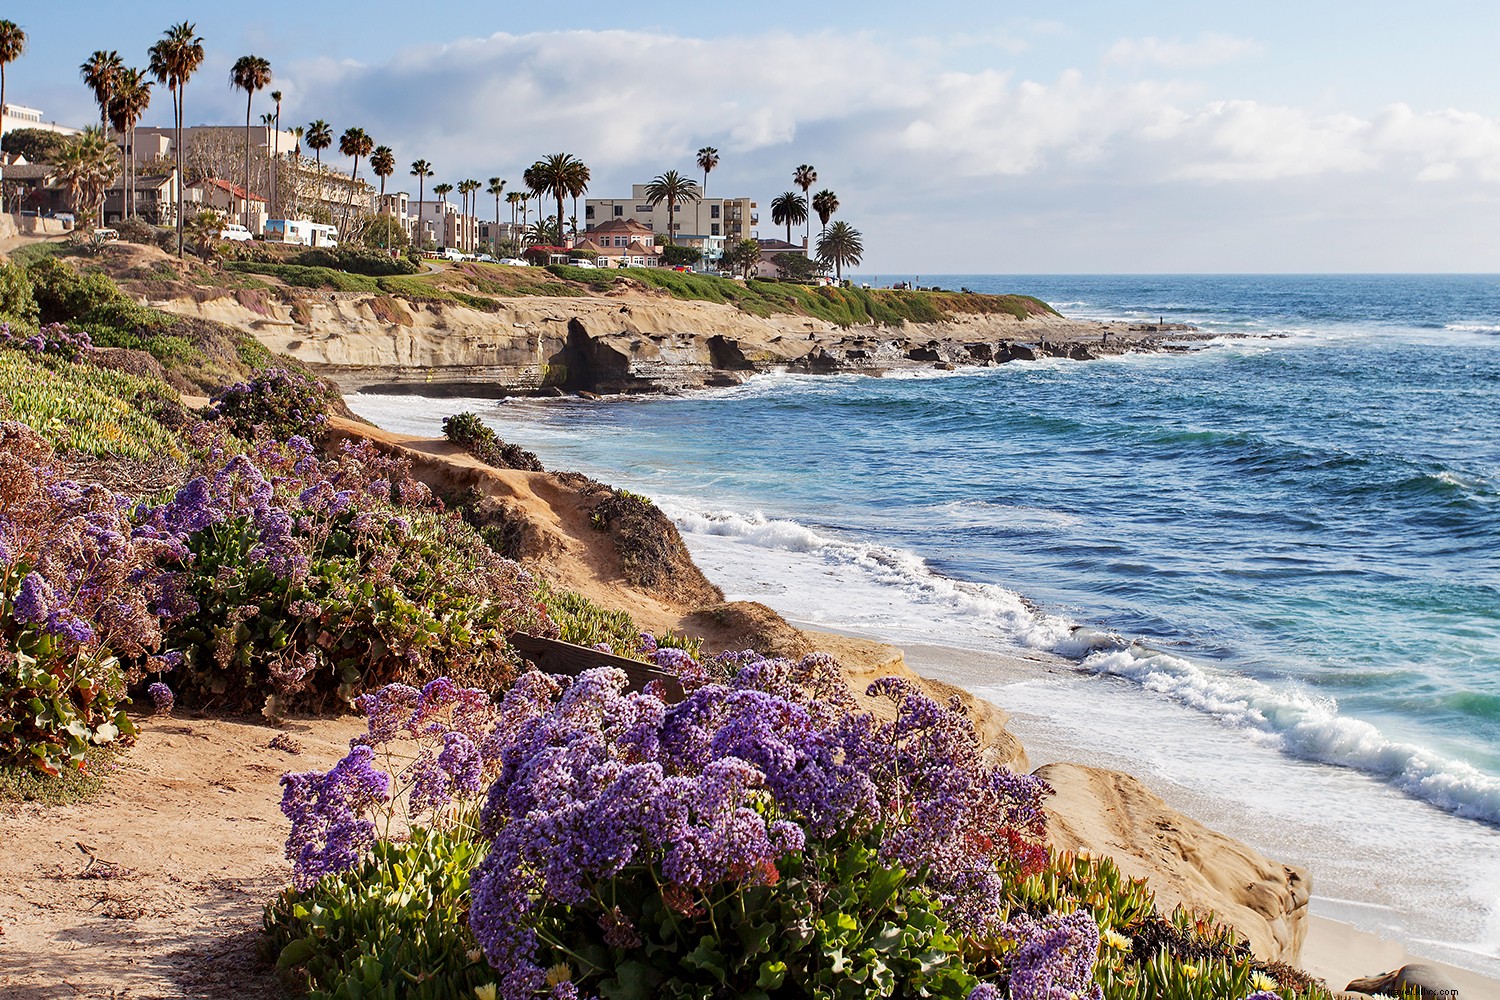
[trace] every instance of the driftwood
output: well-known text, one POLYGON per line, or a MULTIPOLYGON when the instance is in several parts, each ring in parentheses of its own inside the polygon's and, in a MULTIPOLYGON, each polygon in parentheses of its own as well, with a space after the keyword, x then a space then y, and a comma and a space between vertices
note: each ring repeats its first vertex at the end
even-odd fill
POLYGON ((542 671, 553 674, 576 676, 589 669, 605 666, 617 667, 626 674, 632 690, 640 690, 653 681, 659 681, 663 690, 663 699, 669 703, 680 701, 684 695, 681 685, 676 677, 646 663, 574 644, 518 632, 510 636, 510 644, 542 671))

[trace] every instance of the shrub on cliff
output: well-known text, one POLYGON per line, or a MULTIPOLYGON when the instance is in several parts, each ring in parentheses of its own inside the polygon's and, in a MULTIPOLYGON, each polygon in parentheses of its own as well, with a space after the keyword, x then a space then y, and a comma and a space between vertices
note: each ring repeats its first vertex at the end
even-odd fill
POLYGON ((496 468, 538 472, 545 471, 536 454, 502 440, 475 414, 467 411, 444 418, 443 429, 445 437, 479 460, 496 468))
POLYGON ((9 263, 0 263, 0 320, 25 330, 38 324, 39 313, 30 279, 24 269, 9 263))
POLYGON ((353 246, 341 246, 334 249, 322 248, 312 248, 297 254, 289 262, 299 266, 322 267, 372 277, 416 274, 422 269, 407 259, 392 256, 387 252, 372 248, 353 246))
POLYGON ((130 502, 105 489, 68 480, 47 444, 26 425, 0 422, 0 761, 32 767, 53 774, 81 764, 89 747, 128 737, 135 732, 123 710, 134 667, 160 641, 160 627, 151 605, 157 592, 149 572, 162 543, 135 536, 129 517, 130 502))
POLYGON ((324 710, 370 687, 396 680, 423 680, 443 674, 502 689, 519 666, 506 638, 515 629, 555 635, 555 629, 531 597, 531 580, 517 565, 496 556, 459 518, 442 511, 425 486, 411 479, 406 465, 364 445, 347 445, 334 457, 319 459, 306 439, 294 438, 284 446, 270 441, 185 484, 169 502, 144 514, 141 531, 174 542, 177 555, 163 565, 165 648, 183 654, 173 685, 193 703, 237 711, 264 706, 270 715, 291 704, 324 710))
POLYGON ((327 421, 328 404, 322 388, 309 376, 279 368, 267 368, 248 380, 223 388, 213 396, 208 415, 210 420, 222 422, 236 436, 247 441, 259 439, 287 440, 296 435, 317 441, 327 421))

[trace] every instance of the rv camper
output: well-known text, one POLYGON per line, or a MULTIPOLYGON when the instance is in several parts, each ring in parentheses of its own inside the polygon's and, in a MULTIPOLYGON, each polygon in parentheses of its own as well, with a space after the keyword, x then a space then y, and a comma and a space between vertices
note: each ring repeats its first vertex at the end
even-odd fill
POLYGON ((338 243, 336 227, 305 220, 268 220, 265 225, 265 240, 273 242, 281 242, 312 247, 336 247, 338 243))

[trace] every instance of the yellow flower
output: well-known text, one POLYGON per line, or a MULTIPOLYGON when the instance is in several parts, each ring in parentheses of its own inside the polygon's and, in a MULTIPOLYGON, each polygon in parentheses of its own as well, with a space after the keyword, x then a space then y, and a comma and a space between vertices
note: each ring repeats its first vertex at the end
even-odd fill
POLYGON ((1200 974, 1200 969, 1194 964, 1188 964, 1183 966, 1183 973, 1186 978, 1192 980, 1197 979, 1200 974))
POLYGON ((1255 990, 1271 992, 1277 990, 1278 984, 1276 980, 1262 971, 1257 971, 1251 974, 1250 984, 1255 990))
POLYGON ((475 987, 474 990, 477 1000, 496 1000, 497 990, 496 984, 489 984, 475 987))
POLYGON ((546 982, 549 987, 555 987, 564 982, 571 981, 571 969, 569 965, 565 963, 561 963, 549 968, 546 977, 546 982))
POLYGON ((1102 936, 1103 943, 1109 948, 1122 952, 1129 951, 1133 945, 1130 938, 1113 929, 1106 929, 1102 936))

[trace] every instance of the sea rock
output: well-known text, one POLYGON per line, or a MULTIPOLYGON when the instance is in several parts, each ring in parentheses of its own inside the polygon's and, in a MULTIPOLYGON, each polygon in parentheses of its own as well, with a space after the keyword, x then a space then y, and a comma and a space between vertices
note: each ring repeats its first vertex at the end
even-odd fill
POLYGON ((1345 990, 1374 994, 1403 995, 1404 991, 1415 989, 1421 998, 1456 998, 1460 996, 1459 988, 1442 972, 1431 966, 1419 963, 1413 963, 1381 975, 1350 981, 1345 990))
POLYGON ((1077 764, 1048 764, 1034 772, 1048 781, 1058 793, 1048 800, 1048 835, 1054 847, 1111 856, 1126 875, 1146 878, 1164 912, 1180 904, 1201 911, 1211 911, 1247 938, 1257 958, 1295 965, 1307 930, 1308 876, 1304 871, 1267 858, 1248 846, 1210 828, 1175 810, 1132 775, 1077 764))

